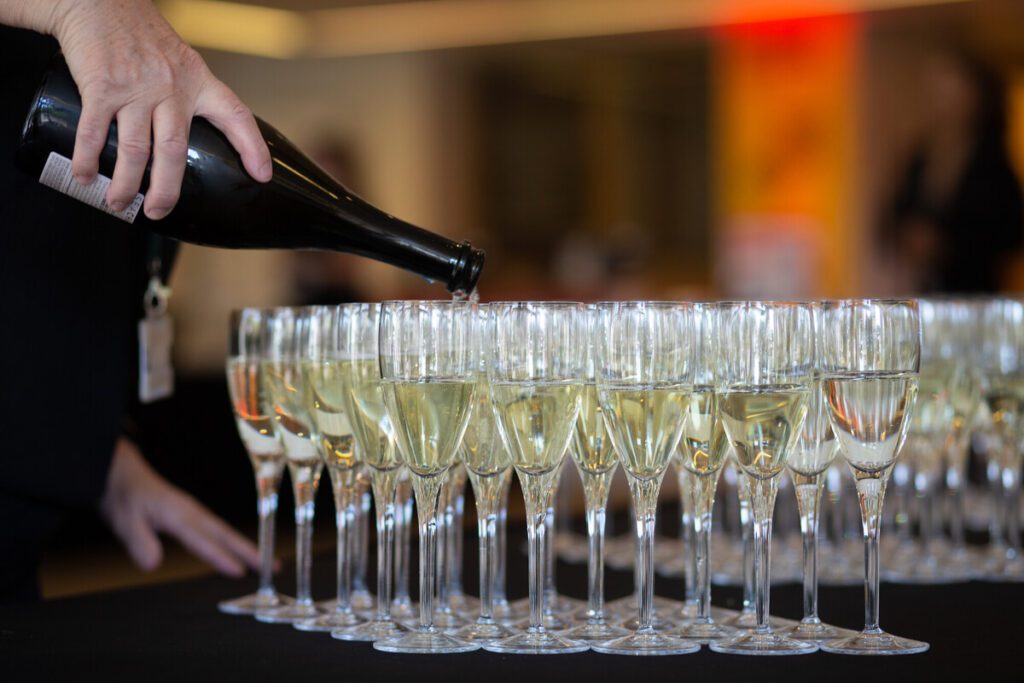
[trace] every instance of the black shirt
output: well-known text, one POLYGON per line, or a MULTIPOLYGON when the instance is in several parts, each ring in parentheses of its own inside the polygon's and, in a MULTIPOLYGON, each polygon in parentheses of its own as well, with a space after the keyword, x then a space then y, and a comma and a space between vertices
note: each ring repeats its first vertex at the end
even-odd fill
POLYGON ((36 596, 36 566, 43 541, 69 515, 95 505, 102 493, 120 423, 133 394, 133 381, 137 359, 136 327, 146 279, 145 266, 146 232, 44 187, 14 167, 13 158, 24 117, 47 62, 58 49, 55 40, 35 33, 0 26, 0 340, 0 586, 0 602, 36 596))

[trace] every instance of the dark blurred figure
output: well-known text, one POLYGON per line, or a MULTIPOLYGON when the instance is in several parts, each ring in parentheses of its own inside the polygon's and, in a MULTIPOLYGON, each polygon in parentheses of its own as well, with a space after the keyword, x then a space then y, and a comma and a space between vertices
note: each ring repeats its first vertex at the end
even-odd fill
POLYGON ((926 123, 923 137, 910 160, 884 224, 883 245, 897 263, 911 270, 916 291, 947 292, 990 292, 998 290, 1005 279, 1006 271, 1022 242, 1024 226, 1021 189, 1008 157, 1006 142, 1006 107, 1003 82, 996 72, 967 52, 949 50, 933 54, 927 61, 922 76, 926 123))
MULTIPOLYGON (((356 285, 354 273, 358 272, 357 257, 350 254, 332 252, 298 251, 294 255, 295 279, 299 302, 303 305, 330 305, 361 301, 359 289, 356 285)), ((332 138, 324 136, 319 143, 313 146, 311 156, 327 173, 347 187, 359 188, 355 157, 348 146, 332 138)))

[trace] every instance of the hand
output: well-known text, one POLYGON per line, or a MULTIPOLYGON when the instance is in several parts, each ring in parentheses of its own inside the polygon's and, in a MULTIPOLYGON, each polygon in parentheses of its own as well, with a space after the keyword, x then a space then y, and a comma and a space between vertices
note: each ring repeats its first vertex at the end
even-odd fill
POLYGON ((52 32, 60 43, 83 102, 71 167, 77 182, 91 184, 98 171, 98 160, 113 119, 118 125, 118 153, 106 201, 115 212, 124 209, 138 193, 151 150, 153 158, 144 206, 145 215, 154 221, 168 215, 178 201, 185 167, 188 136, 192 116, 202 116, 223 132, 241 156, 246 171, 257 181, 266 182, 272 177, 272 159, 250 111, 230 89, 212 74, 201 57, 175 33, 149 0, 59 0, 50 20, 52 32))
POLYGON ((123 437, 117 440, 105 491, 100 506, 102 513, 137 565, 145 571, 151 571, 161 564, 163 552, 157 533, 166 533, 180 541, 189 551, 224 574, 237 577, 243 575, 247 567, 257 571, 259 567, 259 553, 255 546, 188 494, 167 482, 148 465, 135 445, 123 437))

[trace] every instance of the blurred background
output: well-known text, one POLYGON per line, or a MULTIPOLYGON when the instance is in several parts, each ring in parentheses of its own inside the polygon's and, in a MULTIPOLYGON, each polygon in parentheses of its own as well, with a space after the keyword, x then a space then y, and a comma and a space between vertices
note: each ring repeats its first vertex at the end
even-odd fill
MULTIPOLYGON (((168 0, 157 3, 168 19, 248 105, 357 193, 407 221, 482 246, 489 256, 479 290, 483 300, 519 298, 749 298, 869 296, 1024 289, 1021 192, 1024 148, 1024 3, 1014 0, 301 0, 168 0)), ((163 472, 242 527, 254 527, 251 472, 232 425, 223 377, 228 311, 236 307, 444 296, 444 292, 395 269, 344 255, 222 251, 185 245, 172 281, 178 395, 143 411, 145 451, 163 472)), ((318 525, 331 540, 330 492, 324 491, 318 525)), ((291 503, 284 501, 280 517, 287 524, 291 503)))

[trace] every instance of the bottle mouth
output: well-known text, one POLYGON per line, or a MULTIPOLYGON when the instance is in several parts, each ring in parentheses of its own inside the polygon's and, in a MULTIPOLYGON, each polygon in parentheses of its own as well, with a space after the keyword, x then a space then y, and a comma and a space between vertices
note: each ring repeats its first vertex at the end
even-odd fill
POLYGON ((449 293, 462 292, 469 294, 474 291, 485 261, 485 251, 474 247, 467 241, 460 244, 459 258, 454 265, 447 286, 449 293))

